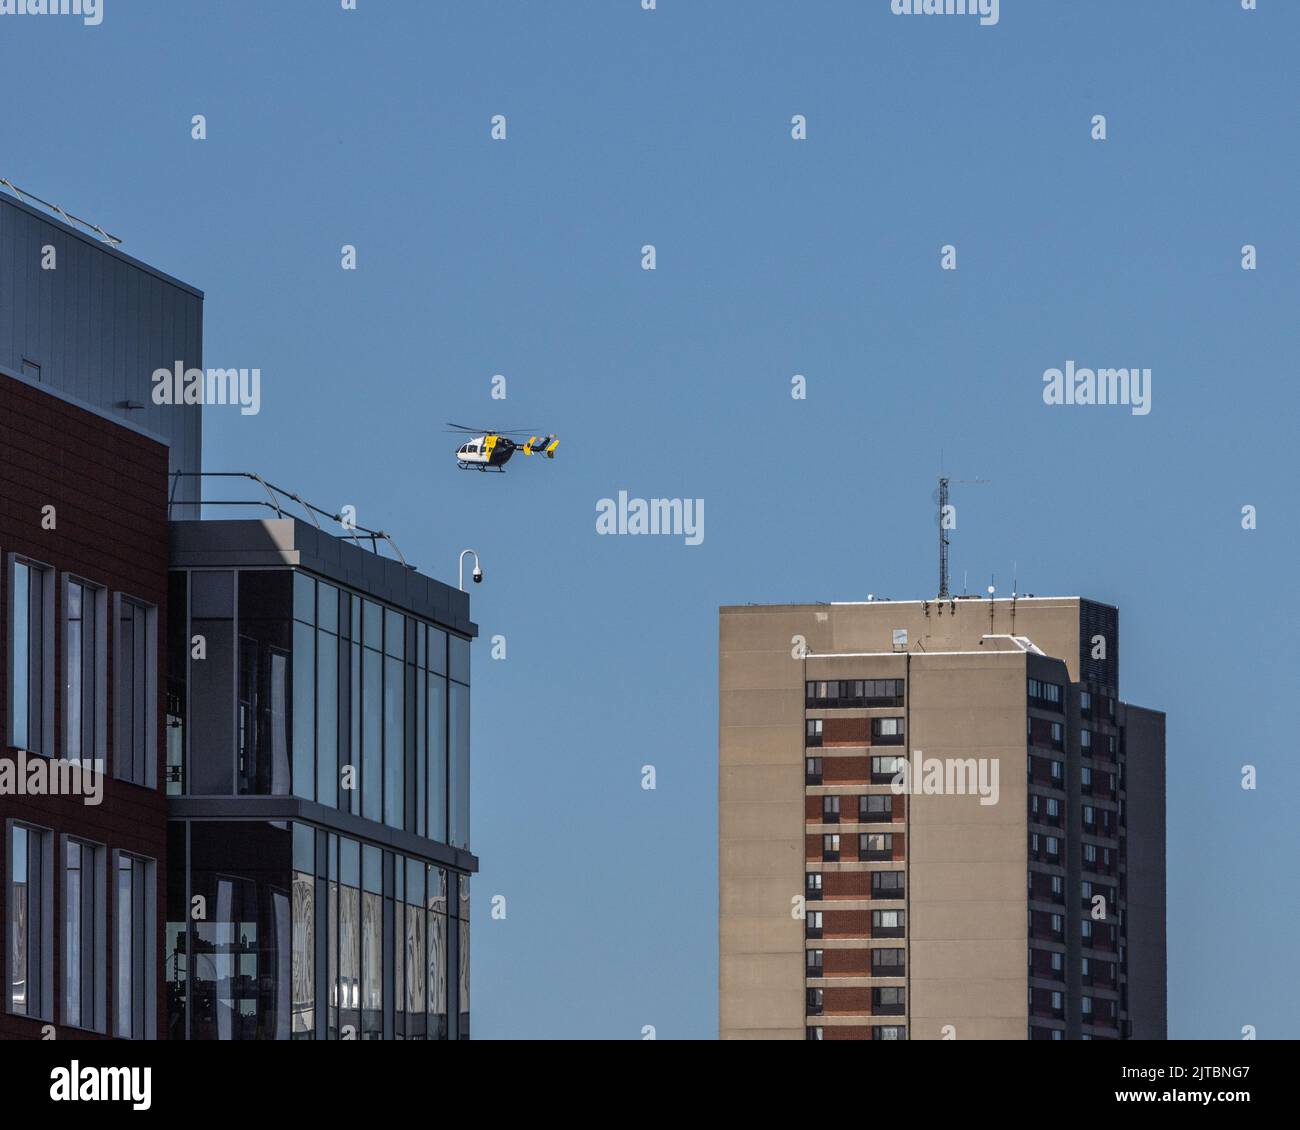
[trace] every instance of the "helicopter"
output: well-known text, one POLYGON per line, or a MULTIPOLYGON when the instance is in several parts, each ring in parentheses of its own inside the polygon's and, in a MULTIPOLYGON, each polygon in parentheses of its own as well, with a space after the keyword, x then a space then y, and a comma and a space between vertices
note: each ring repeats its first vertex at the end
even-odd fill
POLYGON ((474 428, 448 423, 449 431, 467 433, 470 437, 454 452, 458 468, 462 470, 496 471, 504 473, 505 467, 516 451, 522 451, 526 457, 536 453, 544 453, 548 459, 553 459, 559 440, 553 433, 539 437, 526 431, 494 431, 482 428, 474 428))

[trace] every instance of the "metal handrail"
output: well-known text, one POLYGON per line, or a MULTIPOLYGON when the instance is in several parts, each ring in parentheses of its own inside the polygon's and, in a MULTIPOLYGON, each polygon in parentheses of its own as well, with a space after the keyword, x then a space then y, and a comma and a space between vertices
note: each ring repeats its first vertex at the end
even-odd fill
POLYGON ((78 227, 97 234, 104 242, 115 248, 123 242, 120 238, 109 233, 100 225, 73 215, 57 205, 44 200, 30 192, 21 189, 6 178, 0 177, 0 184, 7 188, 20 200, 25 202, 30 201, 40 205, 57 215, 70 226, 78 227))
POLYGON ((250 472, 186 472, 178 470, 172 473, 173 482, 169 493, 168 508, 169 521, 174 506, 245 506, 264 507, 274 511, 279 518, 286 517, 285 506, 281 504, 281 499, 295 503, 320 531, 325 532, 318 517, 324 517, 339 524, 358 546, 362 548, 362 537, 369 540, 371 552, 380 555, 379 541, 386 543, 404 567, 412 568, 391 536, 382 530, 372 530, 355 523, 345 523, 341 514, 330 512, 316 506, 295 493, 276 486, 257 474, 250 472), (266 493, 267 499, 210 500, 205 498, 195 502, 176 501, 176 493, 182 479, 202 479, 211 478, 234 478, 247 479, 260 485, 266 493))

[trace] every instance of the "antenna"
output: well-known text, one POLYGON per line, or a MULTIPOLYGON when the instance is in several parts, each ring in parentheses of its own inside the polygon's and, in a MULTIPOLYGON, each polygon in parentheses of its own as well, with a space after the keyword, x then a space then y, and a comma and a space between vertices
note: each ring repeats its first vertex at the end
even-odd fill
POLYGON ((949 582, 949 539, 948 532, 949 486, 952 482, 974 485, 985 484, 989 480, 956 480, 940 475, 937 495, 939 534, 939 600, 950 599, 949 582))
POLYGON ((1015 624, 1016 608, 1018 593, 1018 560, 1013 563, 1013 587, 1011 597, 1010 616, 1011 614, 1011 634, 1015 636, 1015 624))

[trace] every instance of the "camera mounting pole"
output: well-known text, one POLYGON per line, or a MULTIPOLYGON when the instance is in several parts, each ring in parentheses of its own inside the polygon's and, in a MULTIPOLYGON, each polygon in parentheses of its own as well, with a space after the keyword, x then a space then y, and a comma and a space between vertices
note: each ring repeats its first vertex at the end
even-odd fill
POLYGON ((483 574, 482 573, 479 557, 476 551, 472 549, 466 549, 461 552, 459 563, 459 587, 460 591, 464 591, 464 564, 466 556, 471 554, 474 558, 475 564, 473 574, 473 579, 475 583, 481 583, 483 574))

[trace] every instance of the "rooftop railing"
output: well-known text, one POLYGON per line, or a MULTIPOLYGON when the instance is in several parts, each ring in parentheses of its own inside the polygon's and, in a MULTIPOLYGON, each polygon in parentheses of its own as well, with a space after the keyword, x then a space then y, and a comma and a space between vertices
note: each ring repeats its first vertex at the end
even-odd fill
POLYGON ((273 511, 278 518, 299 518, 298 510, 322 532, 327 532, 320 522, 321 517, 338 524, 341 532, 335 536, 350 538, 363 549, 368 541, 370 552, 382 557, 381 545, 386 544, 401 564, 408 569, 415 567, 408 563, 392 537, 382 530, 372 530, 344 518, 342 514, 329 512, 312 504, 296 493, 279 488, 256 473, 246 472, 176 472, 171 473, 172 482, 168 506, 169 521, 177 507, 199 509, 209 507, 241 507, 273 511), (202 498, 201 503, 176 498, 177 491, 183 479, 205 479, 242 480, 260 487, 266 497, 232 498, 202 498))

